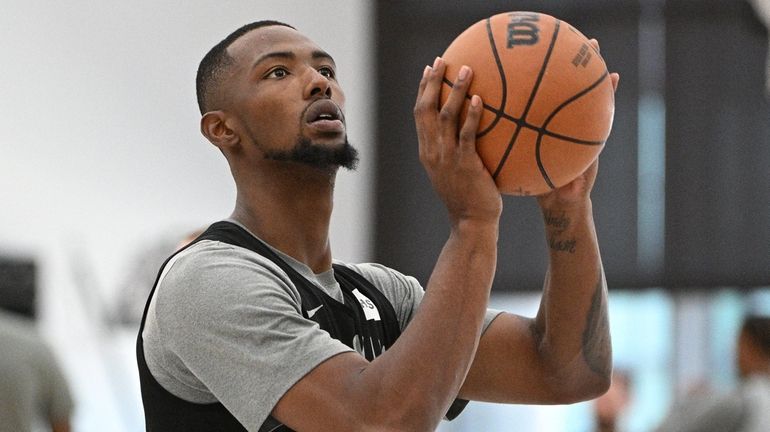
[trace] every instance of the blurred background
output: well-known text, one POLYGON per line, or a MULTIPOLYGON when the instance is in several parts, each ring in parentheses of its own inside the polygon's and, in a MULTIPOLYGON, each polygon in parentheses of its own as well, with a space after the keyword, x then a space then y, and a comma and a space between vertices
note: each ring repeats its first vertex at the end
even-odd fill
MULTIPOLYGON (((346 94, 349 135, 363 158, 357 172, 339 174, 331 238, 337 259, 382 262, 426 281, 447 234, 445 214, 418 162, 412 109, 421 72, 463 29, 488 16, 512 10, 534 10, 554 15, 599 40, 607 67, 621 74, 613 131, 601 156, 600 174, 593 195, 597 228, 610 290, 610 317, 616 368, 627 384, 627 401, 619 415, 619 431, 653 431, 679 400, 736 386, 735 343, 740 320, 748 313, 770 314, 770 103, 768 81, 768 30, 770 7, 767 0, 714 0, 416 1, 146 1, 128 2, 75 0, 68 2, 5 0, 0 18, 0 206, 0 308, 31 321, 59 363, 73 396, 72 431, 143 431, 134 346, 141 310, 160 264, 186 234, 230 214, 235 192, 224 158, 199 134, 194 82, 198 62, 209 48, 243 23, 272 18, 292 24, 334 55, 346 94)), ((539 212, 533 198, 506 197, 493 306, 530 316, 536 312, 545 268, 546 249, 539 212)), ((544 407, 472 403, 459 420, 441 425, 441 431, 595 431, 595 401, 568 406, 544 407)))

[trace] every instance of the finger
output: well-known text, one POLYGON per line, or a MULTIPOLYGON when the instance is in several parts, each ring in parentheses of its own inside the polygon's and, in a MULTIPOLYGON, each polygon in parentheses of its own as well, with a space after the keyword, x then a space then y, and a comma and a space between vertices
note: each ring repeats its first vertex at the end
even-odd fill
POLYGON ((589 42, 596 52, 599 53, 600 51, 598 40, 594 38, 593 38, 589 40, 589 42))
POLYGON ((414 110, 414 114, 416 122, 416 127, 419 139, 422 140, 423 136, 422 132, 423 128, 422 126, 423 122, 424 114, 420 112, 423 96, 427 82, 428 77, 432 69, 430 65, 426 65, 423 71, 422 77, 419 84, 417 96, 415 103, 414 110))
POLYGON ((430 65, 426 65, 423 71, 422 77, 420 81, 418 89, 417 98, 415 104, 419 103, 424 92, 427 82, 427 77, 429 76, 430 72, 432 69, 430 65))
POLYGON ((436 112, 438 108, 442 82, 446 67, 444 60, 437 56, 433 65, 426 78, 425 88, 422 95, 422 102, 426 112, 431 113, 436 112))
POLYGON ((434 141, 429 135, 431 130, 435 130, 435 121, 437 101, 437 95, 429 93, 429 83, 434 75, 435 70, 435 66, 438 62, 438 56, 434 62, 434 67, 428 66, 425 67, 418 91, 418 94, 414 109, 414 114, 419 146, 419 152, 421 159, 432 153, 434 147, 434 141))
POLYGON ((436 140, 427 135, 432 133, 436 128, 436 116, 438 109, 439 99, 443 77, 445 72, 445 65, 443 61, 440 57, 436 57, 433 65, 427 73, 424 88, 415 107, 415 119, 423 139, 424 150, 429 153, 433 153, 436 140))
POLYGON ((459 135, 459 144, 461 152, 475 152, 476 135, 480 122, 483 110, 483 105, 481 97, 477 95, 472 95, 466 118, 459 135))
POLYGON ((618 73, 611 73, 610 76, 614 92, 615 91, 617 91, 617 89, 619 82, 620 77, 618 73))
POLYGON ((439 118, 442 125, 442 131, 449 137, 455 137, 458 129, 458 118, 466 99, 467 91, 472 78, 472 71, 468 66, 462 65, 457 75, 447 100, 441 108, 439 118))

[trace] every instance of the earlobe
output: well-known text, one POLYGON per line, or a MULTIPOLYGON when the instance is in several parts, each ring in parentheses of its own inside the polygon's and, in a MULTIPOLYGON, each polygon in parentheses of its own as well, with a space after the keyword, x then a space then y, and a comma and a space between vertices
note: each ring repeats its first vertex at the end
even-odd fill
POLYGON ((226 120, 225 114, 221 111, 212 111, 204 114, 201 119, 200 125, 202 134, 213 144, 222 150, 226 147, 231 147, 238 142, 238 137, 234 130, 230 128, 226 120))

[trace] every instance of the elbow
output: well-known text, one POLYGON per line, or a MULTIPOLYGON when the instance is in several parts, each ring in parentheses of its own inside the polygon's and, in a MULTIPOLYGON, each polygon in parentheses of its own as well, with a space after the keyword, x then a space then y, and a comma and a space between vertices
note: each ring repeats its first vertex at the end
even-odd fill
POLYGON ((400 432, 404 431, 423 432, 435 431, 442 417, 434 414, 442 411, 428 401, 415 401, 411 403, 405 402, 410 398, 406 398, 395 403, 388 404, 388 408, 376 409, 357 416, 356 427, 352 430, 371 432, 400 432))
POLYGON ((580 374, 580 376, 569 379, 555 379, 552 392, 554 404, 571 404, 588 401, 597 398, 607 392, 611 384, 611 380, 609 374, 599 374, 592 371, 580 374))
POLYGON ((594 399, 599 397, 606 393, 609 389, 611 384, 611 380, 609 375, 599 375, 591 372, 590 376, 583 380, 580 390, 575 393, 575 402, 581 402, 594 399))

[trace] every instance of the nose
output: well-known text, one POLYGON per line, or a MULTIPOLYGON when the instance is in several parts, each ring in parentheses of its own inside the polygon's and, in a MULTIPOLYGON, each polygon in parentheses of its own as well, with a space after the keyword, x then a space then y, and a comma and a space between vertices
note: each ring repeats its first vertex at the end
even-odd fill
POLYGON ((330 98, 332 95, 332 91, 331 84, 328 78, 315 69, 310 67, 310 78, 307 85, 305 93, 306 98, 318 97, 321 96, 330 98))

